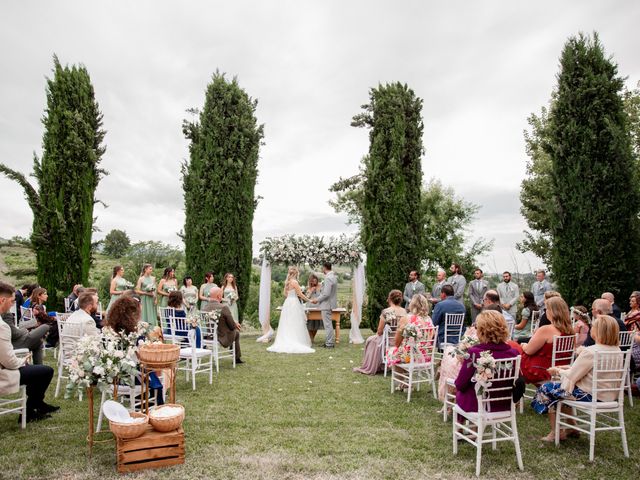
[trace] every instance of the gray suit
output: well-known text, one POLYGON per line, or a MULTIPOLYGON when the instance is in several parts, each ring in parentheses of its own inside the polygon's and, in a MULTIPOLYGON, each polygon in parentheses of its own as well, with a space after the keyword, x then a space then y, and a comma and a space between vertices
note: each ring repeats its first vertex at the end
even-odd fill
POLYGON ((335 336, 331 318, 332 310, 333 309, 337 308, 337 276, 333 271, 329 271, 326 275, 321 293, 317 299, 318 308, 322 311, 322 318, 323 324, 326 334, 326 338, 325 345, 329 347, 333 347, 335 342, 335 336))
POLYGON ((466 284, 466 280, 464 276, 459 274, 454 274, 448 278, 446 283, 450 284, 454 290, 454 298, 460 303, 464 304, 464 295, 466 284))
POLYGON ((508 304, 512 306, 508 310, 512 317, 515 318, 517 310, 517 305, 519 298, 519 289, 518 285, 511 281, 507 283, 503 281, 498 285, 497 289, 500 299, 501 306, 504 304, 508 304))
POLYGON ((421 294, 425 294, 425 286, 420 281, 416 281, 415 285, 411 282, 409 282, 405 285, 403 297, 404 297, 405 307, 408 308, 411 301, 414 295, 421 294))
POLYGON ((475 322, 476 317, 481 310, 476 308, 473 304, 478 304, 482 305, 484 295, 488 289, 488 282, 483 279, 475 279, 470 282, 469 287, 469 298, 471 302, 471 314, 472 322, 475 322))

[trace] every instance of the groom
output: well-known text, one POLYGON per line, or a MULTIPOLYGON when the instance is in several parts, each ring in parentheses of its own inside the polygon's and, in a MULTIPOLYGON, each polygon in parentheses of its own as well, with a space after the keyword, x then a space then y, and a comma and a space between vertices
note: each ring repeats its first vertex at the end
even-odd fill
POLYGON ((337 308, 337 276, 332 270, 332 264, 326 261, 323 265, 323 271, 325 278, 320 296, 312 300, 312 303, 317 304, 322 313, 322 319, 326 335, 325 348, 334 348, 335 337, 331 319, 332 313, 332 309, 337 308))

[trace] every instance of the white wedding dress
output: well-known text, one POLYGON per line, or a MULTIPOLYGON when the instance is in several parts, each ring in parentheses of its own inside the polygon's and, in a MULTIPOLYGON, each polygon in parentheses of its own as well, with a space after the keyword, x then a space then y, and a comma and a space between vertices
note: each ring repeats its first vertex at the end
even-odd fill
POLYGON ((303 305, 300 302, 295 291, 292 288, 288 293, 281 311, 280 318, 275 340, 272 346, 266 349, 271 352, 297 354, 310 353, 316 352, 311 346, 311 342, 307 328, 307 320, 303 305))

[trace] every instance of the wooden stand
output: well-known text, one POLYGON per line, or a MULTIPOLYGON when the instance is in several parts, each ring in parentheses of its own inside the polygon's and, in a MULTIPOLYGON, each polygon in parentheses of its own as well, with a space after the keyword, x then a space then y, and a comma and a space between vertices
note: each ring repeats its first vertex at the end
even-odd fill
POLYGON ((184 433, 182 428, 169 432, 159 432, 154 430, 152 426, 148 425, 147 430, 143 435, 137 438, 128 440, 116 439, 117 469, 120 474, 145 469, 157 468, 184 463, 185 453, 184 433))
POLYGON ((151 372, 158 370, 170 370, 170 374, 171 376, 168 389, 169 399, 169 403, 175 403, 176 389, 176 376, 177 362, 159 364, 140 361, 140 370, 142 378, 142 400, 141 411, 147 415, 149 412, 149 396, 150 392, 149 381, 149 376, 151 372))
MULTIPOLYGON (((344 308, 337 308, 332 310, 331 315, 331 319, 335 324, 335 340, 336 344, 340 342, 340 321, 341 315, 346 314, 347 310, 344 308)), ((322 320, 322 311, 314 308, 306 309, 307 320, 322 320)))

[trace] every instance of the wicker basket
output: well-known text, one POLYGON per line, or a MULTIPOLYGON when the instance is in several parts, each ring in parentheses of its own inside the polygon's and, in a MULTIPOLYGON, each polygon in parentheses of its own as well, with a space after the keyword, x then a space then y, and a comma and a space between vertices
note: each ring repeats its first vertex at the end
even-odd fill
POLYGON ((155 407, 150 410, 149 421, 155 430, 162 432, 168 432, 177 429, 181 426, 185 416, 185 411, 183 406, 178 404, 166 404, 161 406, 155 407), (178 407, 181 409, 181 413, 175 416, 159 418, 153 416, 153 412, 166 407, 178 407))
POLYGON ((130 416, 133 418, 145 418, 145 422, 136 423, 134 424, 109 421, 110 429, 117 438, 124 439, 131 439, 139 437, 148 429, 148 416, 139 412, 130 412, 130 416))
POLYGON ((180 352, 180 347, 177 345, 158 343, 154 343, 150 344, 144 345, 138 349, 138 356, 141 362, 150 365, 169 365, 178 361, 180 352))

